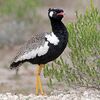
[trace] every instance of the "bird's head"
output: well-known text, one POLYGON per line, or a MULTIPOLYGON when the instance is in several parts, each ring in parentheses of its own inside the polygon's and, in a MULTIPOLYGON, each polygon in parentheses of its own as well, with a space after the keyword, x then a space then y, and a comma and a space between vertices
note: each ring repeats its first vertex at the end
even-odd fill
POLYGON ((49 7, 48 14, 48 15, 50 19, 54 19, 61 20, 62 19, 64 15, 64 11, 62 9, 50 8, 49 7))

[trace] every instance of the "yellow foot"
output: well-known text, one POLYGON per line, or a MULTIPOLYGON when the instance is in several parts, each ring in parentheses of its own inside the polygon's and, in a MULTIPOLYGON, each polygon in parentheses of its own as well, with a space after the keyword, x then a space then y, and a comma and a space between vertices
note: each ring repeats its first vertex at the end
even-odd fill
POLYGON ((44 92, 43 94, 40 95, 46 96, 48 95, 44 92))

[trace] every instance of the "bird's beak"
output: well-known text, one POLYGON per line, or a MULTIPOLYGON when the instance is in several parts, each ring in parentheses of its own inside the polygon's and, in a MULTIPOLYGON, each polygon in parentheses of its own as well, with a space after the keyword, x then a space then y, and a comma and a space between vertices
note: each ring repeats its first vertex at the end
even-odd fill
POLYGON ((60 15, 64 16, 64 12, 61 12, 56 15, 60 15))

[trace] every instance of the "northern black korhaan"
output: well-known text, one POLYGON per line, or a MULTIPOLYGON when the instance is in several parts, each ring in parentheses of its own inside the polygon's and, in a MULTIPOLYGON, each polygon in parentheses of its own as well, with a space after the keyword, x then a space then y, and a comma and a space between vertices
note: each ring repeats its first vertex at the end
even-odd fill
POLYGON ((51 7, 48 11, 48 15, 51 23, 52 31, 51 33, 42 33, 38 35, 34 35, 29 41, 27 41, 19 51, 19 52, 15 58, 14 59, 10 66, 11 69, 16 68, 20 65, 25 62, 29 62, 33 64, 37 64, 38 66, 37 65, 36 80, 36 94, 38 94, 38 90, 40 89, 41 94, 44 94, 44 92, 42 88, 42 84, 40 79, 40 75, 41 71, 45 64, 57 58, 58 57, 59 57, 66 47, 68 40, 68 33, 66 27, 62 22, 63 21, 61 21, 64 15, 64 11, 61 9, 57 9, 53 8, 52 10, 51 7))

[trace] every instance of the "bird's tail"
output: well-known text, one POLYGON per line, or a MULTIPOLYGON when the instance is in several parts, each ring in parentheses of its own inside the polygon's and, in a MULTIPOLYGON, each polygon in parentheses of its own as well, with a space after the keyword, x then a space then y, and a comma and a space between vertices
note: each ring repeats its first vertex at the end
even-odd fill
POLYGON ((10 69, 15 69, 21 64, 18 62, 12 62, 10 66, 10 69))

